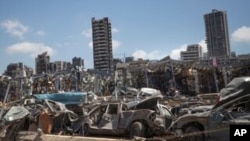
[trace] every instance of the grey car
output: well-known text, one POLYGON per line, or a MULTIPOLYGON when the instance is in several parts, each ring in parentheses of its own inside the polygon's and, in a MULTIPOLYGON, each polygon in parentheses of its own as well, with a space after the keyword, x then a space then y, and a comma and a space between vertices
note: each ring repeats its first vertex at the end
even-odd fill
POLYGON ((128 136, 132 138, 134 136, 147 137, 152 136, 156 134, 163 134, 165 131, 165 119, 157 114, 156 110, 147 109, 143 109, 133 110, 129 109, 127 105, 121 101, 117 102, 113 102, 107 101, 109 102, 103 102, 99 105, 93 108, 88 114, 85 118, 82 123, 82 134, 86 136, 87 135, 117 135, 128 136))
POLYGON ((241 77, 243 78, 238 78, 229 83, 229 85, 225 87, 226 88, 222 90, 224 98, 226 96, 228 97, 221 99, 218 103, 214 105, 212 109, 208 111, 194 114, 187 114, 178 118, 171 126, 170 131, 173 131, 177 133, 177 135, 183 136, 183 139, 191 141, 193 140, 198 141, 224 141, 229 140, 230 134, 230 124, 236 124, 250 125, 250 93, 249 89, 250 83, 250 77, 241 77), (231 94, 225 94, 224 92, 232 92, 231 94), (195 133, 196 135, 192 134, 195 133))

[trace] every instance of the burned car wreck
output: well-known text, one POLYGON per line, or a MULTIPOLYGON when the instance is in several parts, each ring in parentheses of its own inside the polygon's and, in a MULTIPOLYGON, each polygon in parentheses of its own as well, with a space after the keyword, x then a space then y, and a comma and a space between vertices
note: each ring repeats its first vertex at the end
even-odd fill
POLYGON ((171 126, 170 131, 175 131, 177 135, 183 136, 183 140, 190 140, 203 141, 207 140, 212 141, 222 141, 229 140, 230 135, 229 134, 229 129, 231 124, 238 124, 249 125, 250 123, 250 77, 239 77, 241 78, 236 78, 231 81, 224 89, 222 89, 220 93, 224 98, 222 99, 209 110, 208 111, 194 114, 187 114, 178 118, 171 126))
MULTIPOLYGON (((129 107, 126 103, 119 101, 106 101, 97 106, 91 110, 82 122, 83 126, 82 133, 84 135, 117 135, 128 136, 131 138, 135 136, 144 137, 149 137, 155 135, 159 135, 164 134, 166 128, 167 128, 165 122, 166 118, 161 116, 158 112, 149 108, 139 108, 133 107, 135 108, 129 107)), ((154 96, 156 97, 149 98, 148 101, 151 101, 152 104, 156 106, 158 102, 159 96, 154 96)), ((171 126, 168 122, 167 126, 171 126)))

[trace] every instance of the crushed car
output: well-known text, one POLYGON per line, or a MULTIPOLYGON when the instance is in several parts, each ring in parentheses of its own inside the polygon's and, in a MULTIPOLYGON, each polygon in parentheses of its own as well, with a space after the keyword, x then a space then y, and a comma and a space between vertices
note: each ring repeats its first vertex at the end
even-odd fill
POLYGON ((184 115, 187 114, 192 114, 202 112, 204 112, 212 109, 215 104, 219 101, 219 97, 218 93, 207 93, 205 94, 199 94, 192 99, 194 100, 189 101, 189 99, 188 99, 181 103, 176 105, 172 106, 171 111, 175 117, 179 117, 184 115))
POLYGON ((127 136, 131 138, 135 136, 144 137, 149 137, 158 134, 164 134, 166 128, 165 123, 165 119, 157 116, 157 111, 145 108, 130 110, 127 104, 121 101, 105 101, 91 110, 82 122, 82 135, 118 135, 127 136))
POLYGON ((179 117, 189 112, 189 109, 195 107, 199 106, 206 105, 204 102, 200 101, 192 101, 188 102, 190 101, 185 101, 185 102, 172 106, 171 111, 175 117, 179 117))
POLYGON ((178 118, 171 126, 168 131, 176 132, 176 134, 183 137, 183 140, 207 141, 222 141, 229 140, 230 134, 229 135, 230 124, 236 124, 250 125, 250 77, 239 77, 241 78, 236 78, 231 81, 226 87, 222 89, 220 93, 223 98, 217 103, 208 111, 194 114, 187 114, 178 118))
POLYGON ((144 109, 148 109, 156 111, 156 115, 159 121, 161 121, 162 124, 163 122, 166 130, 170 125, 171 125, 173 120, 174 120, 174 116, 171 111, 171 107, 167 105, 161 104, 160 101, 163 97, 162 95, 152 95, 152 96, 145 99, 135 104, 130 104, 134 102, 126 103, 129 109, 134 110, 144 109))

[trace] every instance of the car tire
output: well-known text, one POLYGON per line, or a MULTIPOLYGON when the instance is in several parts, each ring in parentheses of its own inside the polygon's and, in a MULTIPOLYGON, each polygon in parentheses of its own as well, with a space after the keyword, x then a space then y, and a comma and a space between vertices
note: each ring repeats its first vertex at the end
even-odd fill
POLYGON ((145 137, 145 126, 140 122, 135 122, 131 125, 130 132, 130 138, 133 138, 135 136, 141 137, 145 137))
MULTIPOLYGON (((204 136, 204 134, 200 134, 196 135, 193 135, 192 137, 192 135, 184 137, 183 140, 184 141, 205 141, 204 136)), ((188 134, 191 133, 189 134, 197 132, 201 132, 202 130, 196 126, 188 126, 186 129, 185 127, 184 134, 188 134)))
POLYGON ((80 135, 84 136, 88 136, 89 134, 89 125, 88 124, 84 124, 84 126, 83 124, 80 131, 80 135))

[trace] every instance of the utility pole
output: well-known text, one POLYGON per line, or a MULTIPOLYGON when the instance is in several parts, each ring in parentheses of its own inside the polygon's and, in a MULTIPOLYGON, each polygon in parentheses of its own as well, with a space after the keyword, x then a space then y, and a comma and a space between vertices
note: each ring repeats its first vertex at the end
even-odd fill
POLYGON ((173 64, 171 59, 170 58, 170 63, 172 75, 173 83, 173 87, 176 88, 176 84, 175 75, 173 68, 173 64))
POLYGON ((75 91, 78 92, 78 76, 77 78, 78 68, 79 70, 78 66, 75 66, 75 91))
POLYGON ((146 80, 147 88, 149 85, 148 80, 147 69, 148 68, 144 68, 146 80))

